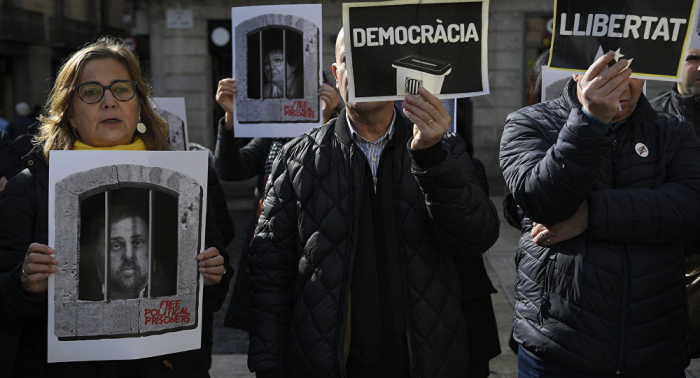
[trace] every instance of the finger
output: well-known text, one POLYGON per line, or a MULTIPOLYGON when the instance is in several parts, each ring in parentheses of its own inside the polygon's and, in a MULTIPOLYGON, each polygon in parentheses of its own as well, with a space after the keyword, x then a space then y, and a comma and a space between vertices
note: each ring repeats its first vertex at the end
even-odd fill
POLYGON ((613 51, 609 51, 596 60, 588 69, 584 75, 583 78, 584 81, 589 82, 598 76, 603 72, 607 66, 609 62, 613 60, 615 55, 613 51))
POLYGON ((38 243, 33 243, 28 247, 27 254, 28 255, 31 253, 39 253, 46 254, 50 255, 55 253, 55 250, 47 245, 38 243))
POLYGON ((224 260, 223 256, 219 255, 217 255, 217 256, 200 261, 198 264, 201 268, 202 267, 223 266, 224 260))
POLYGON ((428 119, 427 120, 424 118, 429 118, 425 112, 420 112, 424 115, 420 116, 409 111, 405 106, 403 112, 409 119, 413 124, 417 126, 419 130, 423 131, 431 128, 430 123, 434 123, 434 120, 428 119))
MULTIPOLYGON (((431 104, 425 101, 419 96, 414 96, 409 94, 405 96, 405 100, 402 104, 403 108, 407 110, 422 120, 427 123, 431 119, 435 119, 440 117, 440 115, 434 108, 431 104)), ((414 123, 420 123, 415 121, 414 121, 414 123)))
POLYGON ((59 261, 52 256, 54 255, 49 255, 38 253, 31 253, 25 257, 25 265, 32 263, 36 264, 40 264, 57 265, 59 261))
POLYGON ((445 117, 449 118, 449 115, 440 100, 426 89, 421 86, 418 90, 419 95, 425 100, 425 102, 429 103, 432 107, 441 117, 445 118, 445 117))
POLYGON ((201 253, 197 255, 197 260, 201 261, 220 255, 218 249, 214 247, 210 247, 201 253))
POLYGON ((536 222, 533 223, 533 227, 531 230, 530 234, 533 239, 534 239, 536 235, 537 235, 545 229, 545 228, 543 225, 536 222))
POLYGON ((600 79, 609 80, 615 77, 622 72, 627 68, 628 62, 626 59, 621 59, 611 66, 604 68, 601 73, 596 77, 600 79))
POLYGON ((418 97, 407 95, 407 100, 402 103, 402 106, 407 117, 420 128, 424 128, 426 126, 430 128, 435 127, 435 125, 429 125, 435 121, 441 124, 441 120, 439 116, 436 112, 429 112, 432 106, 419 99, 418 101, 424 104, 422 107, 417 106, 415 100, 418 97))
POLYGON ((199 273, 208 274, 224 275, 226 271, 225 267, 222 265, 216 265, 218 266, 206 267, 202 267, 198 268, 199 273))
POLYGON ((48 277, 48 274, 57 272, 57 268, 53 266, 47 264, 37 263, 28 263, 22 268, 24 273, 25 274, 31 277, 32 275, 39 274, 46 274, 48 277))
POLYGON ((209 286, 217 284, 221 281, 223 276, 222 275, 214 274, 204 274, 203 276, 204 280, 204 284, 205 286, 209 286))
POLYGON ((600 100, 603 102, 617 102, 620 98, 625 90, 629 87, 629 81, 625 81, 621 83, 610 92, 604 95, 601 95, 600 100))
POLYGON ((629 82, 632 71, 626 68, 623 72, 611 79, 606 83, 599 88, 597 92, 598 92, 599 96, 604 97, 609 95, 614 92, 620 88, 622 88, 622 92, 629 84, 629 82))

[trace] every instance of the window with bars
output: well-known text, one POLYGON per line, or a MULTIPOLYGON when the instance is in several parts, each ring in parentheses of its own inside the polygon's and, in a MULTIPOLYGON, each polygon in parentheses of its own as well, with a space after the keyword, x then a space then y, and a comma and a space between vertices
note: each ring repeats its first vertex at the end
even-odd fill
POLYGON ((248 52, 247 56, 248 78, 248 99, 291 99, 304 97, 304 75, 303 38, 301 33, 284 27, 271 27, 266 29, 261 29, 247 33, 247 40, 248 52))
POLYGON ((79 300, 106 301, 118 299, 147 298, 176 295, 178 239, 172 236, 177 235, 178 204, 176 196, 152 187, 143 188, 121 188, 97 193, 83 199, 80 203, 81 222, 80 229, 79 280, 79 300))

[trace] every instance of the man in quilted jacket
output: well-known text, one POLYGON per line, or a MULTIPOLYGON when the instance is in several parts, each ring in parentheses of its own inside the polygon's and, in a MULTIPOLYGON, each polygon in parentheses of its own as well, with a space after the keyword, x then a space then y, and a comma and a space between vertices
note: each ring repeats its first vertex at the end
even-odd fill
POLYGON ((643 80, 631 79, 627 61, 622 59, 608 68, 615 55, 610 51, 592 64, 584 75, 574 75, 560 98, 528 107, 509 115, 501 141, 500 163, 507 184, 526 217, 523 223, 526 228, 516 251, 517 276, 514 315, 514 338, 520 344, 519 377, 684 377, 684 368, 689 364, 688 341, 688 306, 685 293, 682 240, 700 228, 700 148, 694 130, 679 117, 654 111, 642 93, 643 80))
POLYGON ((336 43, 336 61, 332 69, 347 107, 338 118, 291 141, 283 147, 272 170, 250 258, 254 324, 251 334, 248 365, 260 377, 467 377, 468 351, 464 321, 460 305, 460 287, 453 261, 454 255, 479 256, 497 240, 499 223, 495 207, 480 188, 461 139, 447 132, 450 118, 438 99, 423 89, 403 102, 403 111, 414 124, 408 124, 391 102, 348 103, 344 37, 342 29, 336 43))

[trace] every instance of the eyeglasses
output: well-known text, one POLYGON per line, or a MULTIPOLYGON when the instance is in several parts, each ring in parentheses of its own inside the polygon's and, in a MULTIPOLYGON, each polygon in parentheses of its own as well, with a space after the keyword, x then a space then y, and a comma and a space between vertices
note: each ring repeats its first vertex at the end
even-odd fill
POLYGON ((270 60, 266 59, 264 61, 265 66, 266 65, 270 65, 270 64, 274 67, 280 67, 284 61, 284 58, 274 58, 270 60))
POLYGON ((87 104, 93 104, 102 100, 106 89, 109 89, 112 94, 117 100, 124 101, 128 101, 132 99, 136 92, 136 84, 134 81, 120 80, 116 80, 106 87, 96 82, 88 82, 77 86, 75 90, 77 91, 81 100, 87 104))

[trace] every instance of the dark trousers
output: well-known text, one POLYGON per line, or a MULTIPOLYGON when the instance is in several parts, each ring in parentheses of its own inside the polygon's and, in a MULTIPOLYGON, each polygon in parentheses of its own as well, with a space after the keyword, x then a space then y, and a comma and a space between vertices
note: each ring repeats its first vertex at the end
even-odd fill
MULTIPOLYGON (((602 374, 586 372, 573 369, 550 360, 541 358, 522 348, 521 345, 518 355, 518 378, 559 378, 563 377, 570 378, 631 378, 630 376, 613 374, 602 374)), ((685 378, 685 371, 678 372, 667 375, 668 378, 685 378)))

